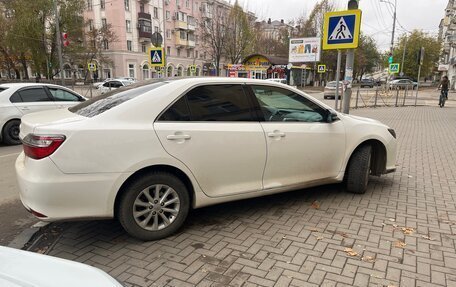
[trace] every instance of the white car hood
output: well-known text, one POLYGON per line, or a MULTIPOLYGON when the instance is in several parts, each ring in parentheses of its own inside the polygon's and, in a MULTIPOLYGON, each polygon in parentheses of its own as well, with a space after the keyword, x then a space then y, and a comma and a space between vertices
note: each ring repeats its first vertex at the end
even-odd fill
POLYGON ((99 269, 80 263, 58 258, 0 246, 0 286, 15 287, 82 287, 121 287, 121 284, 104 272, 99 269))

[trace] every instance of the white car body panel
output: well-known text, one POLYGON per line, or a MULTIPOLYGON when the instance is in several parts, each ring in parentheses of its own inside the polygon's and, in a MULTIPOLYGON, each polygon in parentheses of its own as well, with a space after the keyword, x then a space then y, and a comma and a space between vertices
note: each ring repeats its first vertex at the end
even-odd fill
POLYGON ((85 264, 41 254, 0 246, 0 286, 5 287, 79 287, 83 286, 88 287, 123 287, 120 283, 103 271, 99 269, 85 264))
MULTIPOLYGON (((233 83, 275 86, 291 90, 298 94, 305 95, 300 91, 281 84, 259 80, 219 78, 191 78, 170 82, 151 91, 145 90, 144 94, 91 118, 83 117, 66 110, 32 114, 24 116, 21 138, 29 133, 42 134, 63 134, 68 138, 53 155, 40 161, 20 155, 16 163, 16 167, 22 200, 25 206, 49 216, 43 220, 50 221, 76 218, 113 217, 115 199, 123 183, 135 172, 151 166, 164 165, 179 169, 189 178, 193 188, 193 208, 322 184, 342 181, 349 158, 356 147, 366 140, 379 140, 387 149, 387 170, 395 169, 396 141, 388 131, 388 127, 376 121, 337 113, 340 120, 330 123, 320 123, 260 122, 237 123, 223 122, 156 122, 157 116, 181 95, 193 87, 203 84, 233 83), (191 139, 183 142, 168 141, 167 137, 177 132, 190 133, 191 139), (267 137, 267 133, 279 129, 287 134, 282 141, 267 137), (307 149, 312 153, 302 155, 307 149), (298 134, 305 131, 306 135, 298 134)), ((321 107, 332 109, 308 96, 321 107)))

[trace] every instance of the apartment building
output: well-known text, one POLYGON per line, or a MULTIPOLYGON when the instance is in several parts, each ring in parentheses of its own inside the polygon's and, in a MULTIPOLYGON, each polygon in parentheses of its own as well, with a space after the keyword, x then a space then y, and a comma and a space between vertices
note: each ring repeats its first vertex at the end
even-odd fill
POLYGON ((211 57, 202 44, 201 37, 199 32, 201 24, 206 19, 210 19, 214 17, 213 11, 220 8, 229 13, 230 4, 223 0, 87 0, 87 8, 83 16, 89 23, 88 28, 93 27, 99 28, 105 25, 110 24, 117 37, 116 41, 112 43, 104 43, 103 48, 103 55, 111 60, 111 64, 99 63, 99 78, 119 77, 124 76, 137 78, 141 80, 160 77, 214 75, 215 72, 211 57), (160 71, 154 68, 149 67, 147 51, 151 45, 151 37, 154 32, 162 34, 166 60, 166 68, 160 71))
POLYGON ((444 17, 441 21, 439 27, 439 40, 443 42, 439 65, 439 70, 443 75, 447 75, 449 79, 453 89, 455 88, 456 76, 456 4, 454 0, 449 0, 446 8, 444 17))

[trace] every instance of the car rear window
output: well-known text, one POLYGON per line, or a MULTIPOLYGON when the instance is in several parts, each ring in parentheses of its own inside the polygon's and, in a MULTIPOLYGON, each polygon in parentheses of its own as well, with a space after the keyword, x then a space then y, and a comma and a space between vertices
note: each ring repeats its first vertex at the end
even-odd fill
POLYGON ((87 117, 93 117, 113 108, 125 102, 168 83, 168 82, 163 80, 155 80, 134 84, 120 90, 115 90, 107 93, 99 97, 93 98, 73 107, 69 108, 69 111, 82 116, 87 117))

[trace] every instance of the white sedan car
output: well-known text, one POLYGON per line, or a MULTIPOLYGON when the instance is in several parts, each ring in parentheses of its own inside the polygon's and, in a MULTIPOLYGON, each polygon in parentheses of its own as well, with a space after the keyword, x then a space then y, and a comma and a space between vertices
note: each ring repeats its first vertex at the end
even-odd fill
POLYGON ((235 78, 190 78, 176 80, 163 79, 139 83, 90 100, 70 109, 28 115, 23 118, 20 135, 23 142, 24 151, 16 160, 16 170, 20 188, 20 196, 24 206, 38 218, 45 221, 65 220, 81 218, 117 218, 128 233, 141 240, 156 240, 172 234, 182 225, 190 209, 225 202, 331 183, 345 182, 349 192, 365 193, 370 175, 378 176, 395 170, 396 138, 394 130, 375 120, 338 113, 329 107, 298 90, 282 84, 267 81, 235 78))
POLYGON ((27 83, 14 83, 10 84, 0 84, 0 140, 9 145, 16 144, 20 144, 19 133, 19 128, 21 117, 26 114, 46 110, 64 108, 68 108, 86 100, 85 98, 71 90, 61 86, 49 84, 27 83))
POLYGON ((136 82, 133 81, 124 79, 113 79, 111 80, 105 81, 104 83, 98 86, 98 88, 102 94, 109 92, 116 89, 130 85, 136 82))
POLYGON ((99 269, 83 264, 72 261, 26 251, 0 246, 0 286, 5 287, 79 287, 83 286, 104 287, 123 287, 120 283, 104 272, 99 269))

